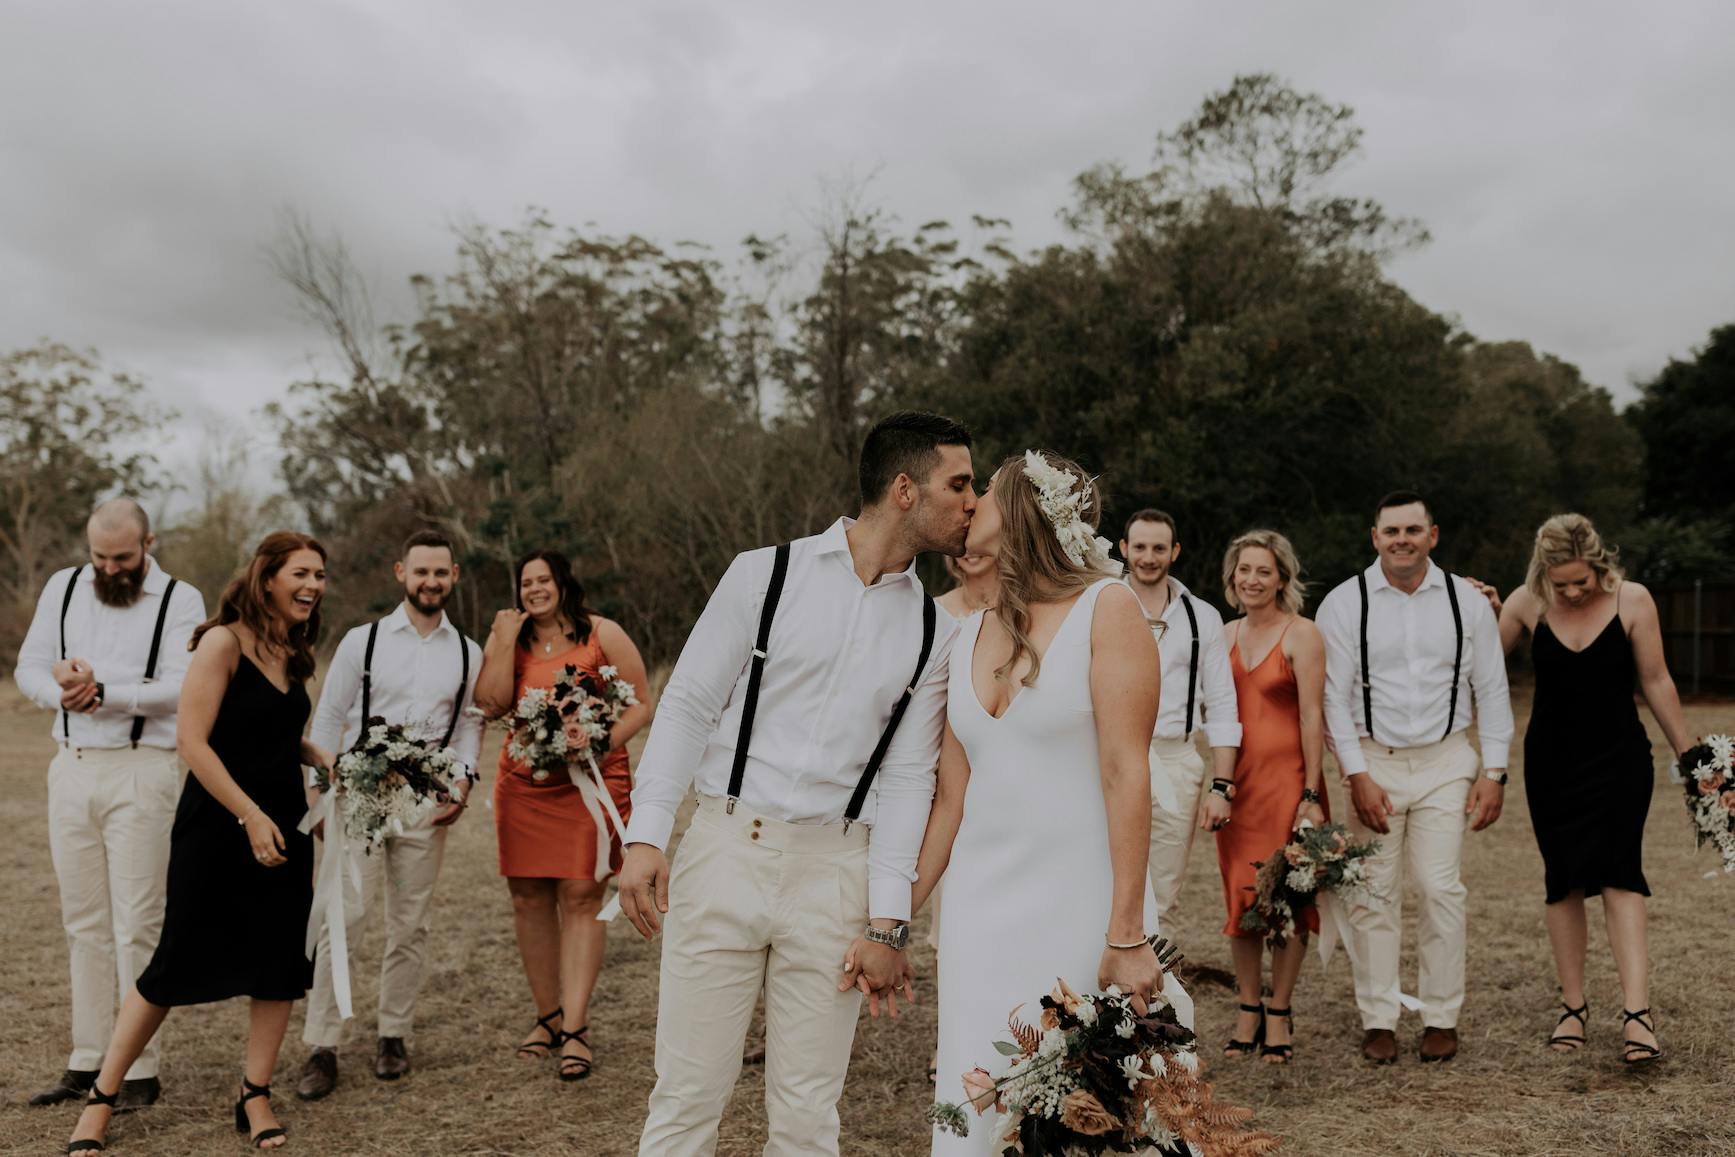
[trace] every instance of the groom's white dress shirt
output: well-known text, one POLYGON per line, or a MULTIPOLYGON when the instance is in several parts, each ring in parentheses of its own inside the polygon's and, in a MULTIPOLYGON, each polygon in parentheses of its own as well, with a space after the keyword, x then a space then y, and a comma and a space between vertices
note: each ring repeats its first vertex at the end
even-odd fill
MULTIPOLYGON (((379 621, 372 663, 368 712, 403 726, 426 740, 444 735, 456 707, 459 716, 449 744, 468 770, 476 772, 483 727, 481 718, 466 711, 483 658, 479 645, 463 637, 445 614, 426 637, 418 633, 403 604, 379 621), (467 678, 463 673, 460 644, 470 652, 467 678), (465 679, 465 702, 454 705, 461 677, 465 679)), ((351 747, 361 733, 361 685, 370 624, 364 623, 346 633, 329 663, 308 740, 335 755, 351 747)))
MULTIPOLYGON (((1391 585, 1377 561, 1364 572, 1368 589, 1368 639, 1374 739, 1392 748, 1414 748, 1440 743, 1447 735, 1447 715, 1451 703, 1456 633, 1445 584, 1449 576, 1432 561, 1421 585, 1410 595, 1391 585)), ((1506 768, 1514 726, 1498 624, 1485 597, 1463 580, 1454 578, 1463 622, 1464 651, 1452 734, 1465 730, 1475 718, 1485 768, 1506 768)), ((1359 738, 1368 734, 1361 686, 1360 593, 1352 578, 1337 586, 1321 604, 1316 620, 1327 645, 1327 681, 1324 707, 1327 736, 1346 776, 1368 770, 1359 738)))
POLYGON ((1169 576, 1171 597, 1159 620, 1167 625, 1158 636, 1161 677, 1161 696, 1154 737, 1161 739, 1187 738, 1186 721, 1190 676, 1195 679, 1193 729, 1204 729, 1210 747, 1239 747, 1242 739, 1235 688, 1227 650, 1222 617, 1214 607, 1193 595, 1179 579, 1169 576), (1188 595, 1198 624, 1199 656, 1196 672, 1191 672, 1192 628, 1180 598, 1188 595))
MULTIPOLYGON (((853 520, 841 519, 821 534, 793 542, 786 581, 774 616, 740 797, 740 805, 765 817, 795 824, 838 823, 897 700, 912 677, 920 650, 925 593, 912 566, 866 587, 856 575, 845 532, 853 520)), ((773 564, 772 547, 739 554, 725 573, 689 637, 660 700, 652 732, 639 764, 626 842, 667 847, 678 808, 691 785, 704 795, 727 795, 751 657, 773 564)), ((860 820, 871 827, 868 861, 869 916, 908 921, 916 861, 933 797, 939 741, 945 714, 949 651, 957 628, 948 615, 938 614, 932 654, 864 805, 860 820)))

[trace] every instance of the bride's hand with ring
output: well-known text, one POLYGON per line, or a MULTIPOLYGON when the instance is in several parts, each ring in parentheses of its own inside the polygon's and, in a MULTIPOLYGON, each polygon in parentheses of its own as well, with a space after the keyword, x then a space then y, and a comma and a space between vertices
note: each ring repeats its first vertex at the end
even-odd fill
POLYGON ((1135 998, 1139 1006, 1147 1006, 1149 998, 1163 989, 1163 970, 1153 949, 1141 940, 1135 947, 1105 947, 1099 966, 1098 987, 1104 991, 1112 984, 1135 998))

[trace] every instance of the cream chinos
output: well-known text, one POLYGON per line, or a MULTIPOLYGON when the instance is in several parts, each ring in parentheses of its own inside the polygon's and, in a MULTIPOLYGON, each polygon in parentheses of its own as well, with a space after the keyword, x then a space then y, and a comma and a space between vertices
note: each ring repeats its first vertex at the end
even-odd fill
MULTIPOLYGON (((97 1071, 112 1034, 117 997, 125 999, 154 953, 163 923, 171 831, 181 783, 180 766, 174 752, 152 747, 106 749, 63 747, 50 763, 47 780, 50 851, 58 882, 71 966, 72 1047, 68 1069, 97 1071)), ((158 1076, 160 1036, 153 1036, 124 1077, 134 1080, 158 1076)))
POLYGON ((1380 849, 1368 861, 1368 885, 1375 904, 1351 907, 1348 915, 1356 946, 1355 989, 1364 1029, 1395 1029, 1400 1015, 1399 978, 1401 911, 1404 868, 1421 896, 1418 917, 1418 994, 1424 1026, 1455 1029, 1465 993, 1466 891, 1460 877, 1461 852, 1466 823, 1465 806, 1482 761, 1462 730, 1433 745, 1394 749, 1363 738, 1369 776, 1388 793, 1395 814, 1387 817, 1389 832, 1383 835, 1366 828, 1351 811, 1349 826, 1357 841, 1378 840, 1380 849))
MULTIPOLYGON (((406 1038, 412 1031, 414 1008, 424 975, 429 908, 442 861, 448 828, 426 826, 391 836, 367 855, 352 845, 349 855, 362 871, 359 891, 345 874, 345 923, 351 951, 359 943, 369 899, 377 888, 381 891, 385 923, 385 947, 381 967, 378 1009, 378 1036, 406 1038)), ((344 1024, 338 1011, 332 976, 330 933, 327 928, 319 941, 313 986, 308 995, 304 1040, 309 1046, 335 1048, 341 1041, 344 1024)))
POLYGON ((1149 763, 1153 782, 1148 871, 1159 920, 1167 923, 1176 904, 1198 820, 1197 812, 1206 777, 1205 762, 1191 740, 1153 738, 1149 748, 1149 763), (1172 797, 1176 806, 1172 811, 1159 800, 1172 797))
POLYGON ((657 1076, 639 1149, 641 1157, 686 1157, 714 1152, 719 1123, 739 1072, 746 1033, 761 985, 765 990, 767 1156, 837 1154, 839 1102, 861 1004, 857 991, 837 992, 844 955, 866 925, 868 828, 861 824, 794 824, 762 817, 737 804, 731 816, 720 798, 704 795, 675 857, 663 937, 655 1059, 657 1076))

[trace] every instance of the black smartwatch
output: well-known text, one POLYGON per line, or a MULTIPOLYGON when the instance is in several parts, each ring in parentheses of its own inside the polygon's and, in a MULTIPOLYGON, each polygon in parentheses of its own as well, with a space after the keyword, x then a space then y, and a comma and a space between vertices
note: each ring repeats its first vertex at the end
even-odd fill
POLYGON ((1313 789, 1304 789, 1301 795, 1302 802, 1318 804, 1321 802, 1321 797, 1319 792, 1313 789))
POLYGON ((1214 778, 1211 783, 1210 792, 1228 801, 1232 801, 1235 794, 1235 786, 1232 780, 1223 778, 1214 778))

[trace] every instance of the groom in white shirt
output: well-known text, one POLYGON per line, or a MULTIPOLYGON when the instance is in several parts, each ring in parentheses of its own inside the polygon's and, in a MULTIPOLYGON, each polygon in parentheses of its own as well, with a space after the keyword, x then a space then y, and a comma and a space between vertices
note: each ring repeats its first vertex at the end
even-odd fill
POLYGON ((647 1157, 711 1154, 740 1067, 744 1039, 760 988, 765 990, 767 1155, 837 1154, 840 1097, 862 998, 854 987, 840 988, 842 962, 854 945, 868 989, 888 993, 901 979, 916 862, 933 796, 953 622, 933 609, 914 570, 914 556, 925 550, 960 556, 975 504, 969 432, 937 414, 902 412, 880 421, 867 436, 860 458, 861 515, 782 548, 739 554, 718 584, 671 674, 637 773, 620 892, 623 910, 646 937, 666 929, 661 963, 655 1082, 639 1152, 647 1157), (688 788, 697 788, 698 806, 671 875, 664 851, 688 788))
POLYGON ((1481 830, 1500 817, 1513 724, 1499 624, 1477 588, 1429 561, 1440 532, 1424 499, 1414 492, 1398 490, 1379 502, 1372 534, 1378 561, 1329 593, 1315 619, 1327 645, 1326 727, 1328 739, 1348 783, 1353 810, 1349 825, 1357 841, 1379 840, 1379 851, 1368 860, 1370 892, 1382 902, 1351 908, 1356 998, 1364 1024, 1363 1056, 1380 1065, 1396 1061, 1403 867, 1420 894, 1418 991, 1424 1028, 1419 1053, 1422 1061, 1448 1061, 1458 1052, 1457 1020, 1465 995, 1466 890, 1459 876, 1464 830, 1481 830), (1480 757, 1465 734, 1473 719, 1479 731, 1480 757))

